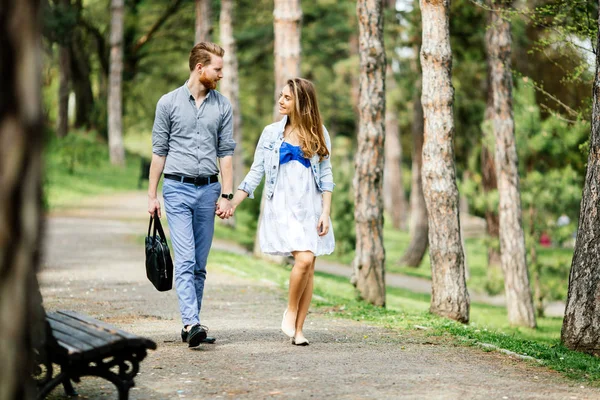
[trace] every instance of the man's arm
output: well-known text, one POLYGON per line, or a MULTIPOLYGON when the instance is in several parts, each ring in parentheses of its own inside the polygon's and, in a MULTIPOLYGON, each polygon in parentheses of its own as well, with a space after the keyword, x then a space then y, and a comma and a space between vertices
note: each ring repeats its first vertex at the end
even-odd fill
POLYGON ((152 216, 156 211, 160 219, 161 215, 161 208, 160 203, 157 197, 157 189, 160 178, 163 171, 166 159, 166 156, 160 156, 153 153, 149 174, 148 204, 148 211, 152 216))
MULTIPOLYGON (((221 174, 222 193, 227 194, 232 193, 233 189, 233 165, 232 156, 227 156, 219 159, 221 174)), ((233 214, 230 200, 220 197, 218 203, 217 211, 217 215, 222 218, 229 218, 233 214)))

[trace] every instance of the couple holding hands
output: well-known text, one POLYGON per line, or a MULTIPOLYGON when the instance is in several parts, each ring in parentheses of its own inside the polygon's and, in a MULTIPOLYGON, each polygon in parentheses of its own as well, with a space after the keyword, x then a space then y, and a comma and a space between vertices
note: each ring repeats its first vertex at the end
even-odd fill
POLYGON ((248 197, 252 198, 255 190, 265 176, 264 194, 265 200, 258 238, 263 253, 294 257, 294 264, 290 275, 288 304, 281 323, 281 329, 295 345, 309 345, 302 328, 312 299, 315 257, 333 253, 335 244, 330 217, 331 199, 334 186, 330 160, 330 138, 321 120, 314 86, 310 81, 299 78, 289 79, 281 91, 278 101, 281 120, 265 127, 258 142, 250 170, 233 195, 233 157, 234 149, 232 108, 228 99, 215 90, 222 75, 224 49, 214 43, 200 42, 191 51, 189 59, 190 76, 184 85, 165 95, 158 101, 152 135, 153 153, 149 176, 148 213, 161 215, 161 206, 156 194, 160 177, 164 176, 162 192, 168 219, 175 260, 175 283, 183 326, 180 337, 191 347, 214 342, 216 338, 207 336, 208 328, 200 323, 200 317, 208 254, 212 243, 215 212, 222 220, 231 217, 240 203, 248 197), (221 178, 219 183, 217 158, 219 162, 221 178))

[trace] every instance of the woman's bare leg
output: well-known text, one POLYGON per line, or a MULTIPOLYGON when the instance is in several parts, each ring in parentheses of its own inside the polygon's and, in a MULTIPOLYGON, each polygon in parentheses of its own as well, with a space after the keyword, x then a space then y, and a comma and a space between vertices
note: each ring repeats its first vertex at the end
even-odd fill
POLYGON ((305 289, 300 299, 296 321, 295 337, 295 341, 298 343, 307 342, 303 334, 303 327, 306 317, 308 313, 313 293, 314 270, 315 268, 316 256, 313 260, 305 289))
POLYGON ((299 251, 293 253, 295 261, 293 268, 290 275, 288 301, 287 311, 282 322, 282 330, 287 333, 295 331, 296 322, 301 298, 306 288, 313 266, 315 257, 311 251, 299 251))

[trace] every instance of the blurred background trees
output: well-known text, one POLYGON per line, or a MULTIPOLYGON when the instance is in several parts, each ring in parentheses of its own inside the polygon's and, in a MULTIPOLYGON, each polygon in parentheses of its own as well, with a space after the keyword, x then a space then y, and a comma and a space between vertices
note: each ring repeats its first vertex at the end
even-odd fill
MULTIPOLYGON (((585 173, 592 100, 591 90, 594 77, 598 5, 592 0, 516 0, 501 15, 509 23, 513 49, 510 55, 511 90, 526 259, 535 306, 539 316, 550 301, 566 299, 567 283, 585 173)), ((151 156, 150 137, 156 102, 161 95, 183 84, 188 77, 187 54, 201 33, 231 50, 235 48, 235 58, 226 63, 233 72, 237 63, 238 102, 235 97, 235 73, 229 71, 220 87, 236 103, 240 156, 238 169, 248 169, 262 128, 273 121, 274 95, 281 85, 276 77, 275 19, 275 2, 286 8, 287 1, 245 0, 124 0, 123 13, 122 128, 126 165, 137 173, 140 157, 151 156)), ((79 175, 88 164, 98 165, 108 158, 108 122, 111 15, 110 0, 46 0, 43 4, 43 100, 49 143, 47 185, 51 188, 64 181, 62 174, 79 175)), ((499 2, 479 0, 453 0, 449 5, 449 43, 452 50, 452 85, 454 89, 452 152, 459 197, 460 217, 470 275, 468 290, 494 295, 504 292, 503 275, 499 266, 498 207, 492 103, 485 37, 491 22, 490 9, 499 2)), ((428 215, 422 191, 423 108, 421 104, 421 70, 422 16, 418 0, 381 1, 386 64, 386 144, 389 152, 384 169, 385 200, 384 239, 386 270, 431 278, 428 260, 428 215)), ((360 111, 359 97, 360 53, 356 1, 346 0, 301 0, 299 72, 292 72, 313 81, 317 87, 322 115, 333 140, 332 158, 336 185, 332 214, 337 242, 335 261, 349 264, 355 255, 355 195, 353 185, 360 111)), ((261 202, 245 202, 236 215, 235 234, 227 233, 228 227, 218 227, 217 234, 234 238, 251 249, 261 202)))

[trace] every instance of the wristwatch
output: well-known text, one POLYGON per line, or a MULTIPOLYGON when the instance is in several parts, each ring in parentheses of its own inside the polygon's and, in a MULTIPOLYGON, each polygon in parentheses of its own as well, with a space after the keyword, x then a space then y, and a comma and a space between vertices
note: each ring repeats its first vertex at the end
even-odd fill
POLYGON ((229 200, 232 200, 234 196, 232 193, 227 194, 223 193, 222 195, 221 193, 221 197, 229 200))

